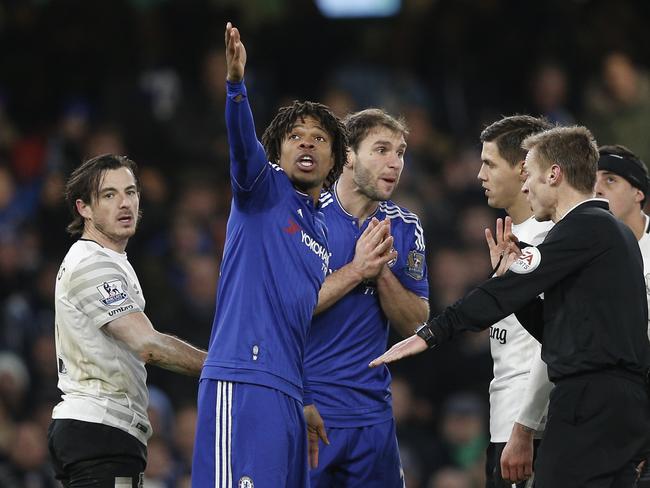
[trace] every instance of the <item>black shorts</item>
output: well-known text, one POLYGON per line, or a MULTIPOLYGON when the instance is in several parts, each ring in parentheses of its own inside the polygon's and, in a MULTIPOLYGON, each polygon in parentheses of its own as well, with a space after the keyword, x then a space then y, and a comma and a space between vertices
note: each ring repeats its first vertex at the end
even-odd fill
POLYGON ((145 446, 133 436, 119 429, 101 424, 69 419, 55 419, 50 425, 48 432, 48 446, 56 476, 66 488, 82 487, 111 488, 141 488, 146 461, 147 451, 145 446))

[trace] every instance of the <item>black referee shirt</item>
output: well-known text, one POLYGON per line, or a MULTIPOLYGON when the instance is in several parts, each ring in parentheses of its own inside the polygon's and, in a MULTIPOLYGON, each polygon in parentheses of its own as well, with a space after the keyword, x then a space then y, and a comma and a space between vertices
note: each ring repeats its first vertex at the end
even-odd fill
POLYGON ((438 343, 448 340, 457 332, 482 330, 514 312, 528 331, 542 342, 542 359, 547 363, 549 378, 553 381, 575 374, 612 368, 621 368, 631 372, 644 374, 650 364, 650 343, 647 335, 648 313, 642 257, 635 237, 630 229, 610 213, 606 200, 586 200, 573 209, 553 227, 536 252, 528 253, 528 261, 512 267, 502 276, 488 280, 432 320, 431 327, 438 343), (537 297, 544 292, 544 301, 537 297))

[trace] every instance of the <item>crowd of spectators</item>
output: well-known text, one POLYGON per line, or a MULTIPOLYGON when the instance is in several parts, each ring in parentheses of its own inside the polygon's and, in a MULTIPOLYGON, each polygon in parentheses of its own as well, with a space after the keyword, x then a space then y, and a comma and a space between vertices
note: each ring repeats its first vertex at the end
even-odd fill
MULTIPOLYGON (((0 486, 8 488, 42 488, 58 486, 52 477, 45 439, 51 408, 59 399, 55 353, 53 292, 58 266, 72 241, 64 232, 69 216, 61 195, 66 177, 82 160, 103 153, 127 154, 141 166, 143 220, 127 251, 147 298, 146 312, 157 329, 178 335, 201 347, 208 347, 230 200, 227 145, 224 122, 225 64, 222 43, 225 20, 234 20, 245 35, 249 53, 248 86, 259 132, 277 108, 296 97, 320 100, 340 114, 374 105, 405 116, 410 128, 405 169, 395 201, 420 215, 426 236, 432 313, 459 298, 472 285, 486 279, 491 272, 482 229, 492 226, 496 213, 487 206, 476 177, 480 166, 480 129, 503 114, 524 113, 544 115, 557 124, 587 124, 602 144, 623 143, 650 162, 650 101, 649 54, 643 50, 650 9, 644 1, 551 1, 547 2, 403 0, 401 13, 390 19, 327 20, 308 1, 120 0, 83 1, 34 0, 23 2, 0 2, 0 393, 0 486)), ((483 485, 484 450, 487 443, 487 388, 492 375, 488 335, 470 333, 436 351, 393 365, 393 402, 408 488, 475 488, 483 485)), ((145 487, 188 487, 196 413, 196 380, 153 368, 149 369, 150 413, 156 434, 150 441, 145 487)))

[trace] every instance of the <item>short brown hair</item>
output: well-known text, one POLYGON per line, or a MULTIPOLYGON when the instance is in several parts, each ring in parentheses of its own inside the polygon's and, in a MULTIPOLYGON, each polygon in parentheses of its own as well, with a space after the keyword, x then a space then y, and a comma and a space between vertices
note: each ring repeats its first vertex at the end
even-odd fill
POLYGON ((278 112, 265 131, 261 141, 269 160, 275 163, 279 162, 282 142, 287 134, 292 130, 298 119, 303 119, 307 117, 313 117, 321 123, 324 129, 332 138, 332 152, 334 164, 323 185, 328 190, 340 175, 347 160, 346 150, 347 146, 347 132, 340 119, 326 106, 317 102, 303 101, 294 101, 291 105, 280 108, 278 112))
POLYGON ((404 117, 395 118, 382 109, 376 108, 369 108, 347 115, 344 120, 344 123, 348 132, 348 142, 351 149, 356 152, 362 140, 373 130, 379 127, 384 127, 393 132, 401 134, 406 138, 409 133, 404 117))
POLYGON ((590 131, 582 126, 573 126, 571 127, 558 127, 527 137, 522 144, 523 149, 529 151, 535 148, 545 165, 558 164, 567 178, 568 183, 578 191, 586 193, 593 191, 596 179, 599 155, 596 142, 590 131))
POLYGON ((136 163, 130 159, 124 156, 109 154, 104 154, 86 161, 74 170, 66 182, 65 191, 65 200, 73 219, 66 229, 73 236, 81 235, 84 230, 84 219, 79 213, 76 206, 76 201, 79 199, 88 204, 97 199, 99 195, 99 190, 105 171, 125 167, 129 169, 133 174, 135 179, 137 191, 140 192, 140 186, 138 178, 136 163))
POLYGON ((549 121, 544 118, 538 118, 528 115, 515 115, 505 117, 491 124, 480 133, 480 142, 495 142, 500 155, 513 167, 518 163, 524 160, 527 152, 522 148, 522 142, 528 137, 534 134, 550 129, 554 127, 549 121))

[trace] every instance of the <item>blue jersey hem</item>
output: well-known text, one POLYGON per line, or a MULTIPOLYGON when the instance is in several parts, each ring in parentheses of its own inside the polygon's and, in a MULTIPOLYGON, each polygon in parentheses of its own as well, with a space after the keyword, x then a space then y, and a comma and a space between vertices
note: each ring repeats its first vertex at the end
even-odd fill
POLYGON ((295 399, 303 404, 303 392, 302 388, 274 374, 263 371, 238 368, 236 369, 225 367, 204 365, 201 375, 201 379, 207 378, 208 379, 254 384, 264 386, 278 390, 295 399))
POLYGON ((327 427, 336 427, 340 428, 351 427, 361 427, 383 423, 393 418, 392 408, 389 406, 382 410, 369 413, 357 413, 350 410, 344 410, 338 409, 334 410, 320 409, 317 401, 313 402, 316 406, 327 427))

